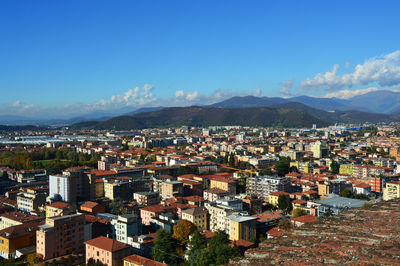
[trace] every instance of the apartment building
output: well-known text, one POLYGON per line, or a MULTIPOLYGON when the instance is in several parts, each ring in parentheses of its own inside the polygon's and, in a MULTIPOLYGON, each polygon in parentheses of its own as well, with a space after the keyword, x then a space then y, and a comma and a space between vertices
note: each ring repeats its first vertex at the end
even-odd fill
POLYGON ((124 214, 126 215, 121 215, 111 221, 112 235, 113 239, 124 243, 128 243, 128 237, 134 236, 137 235, 141 235, 142 231, 142 223, 141 218, 134 214, 124 214))
POLYGON ((37 216, 24 213, 25 212, 13 211, 15 212, 10 212, 4 213, 0 215, 0 230, 10 227, 36 221, 41 221, 44 219, 41 217, 37 216))
POLYGON ((291 186, 290 179, 285 177, 269 176, 258 176, 247 179, 247 184, 246 188, 248 193, 255 195, 261 198, 268 198, 270 194, 274 192, 281 191, 290 192, 291 186))
POLYGON ((209 230, 213 232, 217 231, 218 230, 228 231, 229 227, 229 220, 227 220, 227 216, 234 212, 231 208, 223 206, 218 205, 214 203, 205 203, 205 207, 208 211, 209 215, 209 230))
POLYGON ((207 209, 204 207, 193 207, 195 208, 185 209, 187 210, 182 210, 182 219, 187 220, 193 223, 197 228, 200 231, 206 230, 208 226, 208 218, 207 220, 208 213, 207 209))
POLYGON ((27 188, 17 194, 17 208, 22 211, 29 212, 31 212, 38 211, 41 206, 45 205, 46 201, 47 194, 44 188, 27 188))
POLYGON ((238 213, 233 213, 227 216, 226 219, 228 220, 229 224, 229 228, 228 233, 229 235, 229 239, 234 241, 237 240, 244 240, 249 241, 256 238, 257 221, 257 217, 250 216, 247 212, 240 212, 238 213))
POLYGON ((236 180, 231 178, 223 177, 219 176, 215 176, 210 179, 210 188, 217 188, 226 191, 230 194, 236 195, 236 180))
POLYGON ((40 222, 30 222, 17 225, 13 226, 0 230, 0 257, 5 259, 16 258, 16 252, 18 249, 30 247, 35 245, 36 241, 35 240, 36 231, 40 222))
POLYGON ((104 180, 104 196, 112 200, 119 198, 125 200, 129 200, 132 196, 133 191, 132 188, 132 183, 128 181, 130 180, 124 179, 114 179, 110 180, 104 180))
POLYGON ((133 195, 133 197, 139 205, 146 206, 156 205, 160 203, 160 196, 158 192, 135 192, 133 195))
POLYGON ((63 202, 56 202, 46 205, 46 218, 48 217, 61 216, 70 214, 71 212, 70 206, 67 203, 63 202))
POLYGON ((168 199, 174 197, 174 198, 183 196, 183 183, 178 181, 174 181, 168 180, 161 183, 161 191, 160 196, 161 194, 162 199, 168 199))
POLYGON ((114 266, 123 266, 123 259, 131 254, 130 250, 130 246, 124 243, 102 236, 99 237, 86 241, 85 244, 86 264, 88 264, 90 259, 94 261, 94 262, 98 261, 105 265, 114 266))
POLYGON ((40 225, 36 233, 36 253, 45 260, 74 253, 83 252, 84 230, 85 219, 83 214, 70 214, 70 215, 51 217, 46 218, 46 224, 40 225))
POLYGON ((383 200, 387 201, 388 200, 399 198, 400 198, 400 181, 392 181, 386 183, 386 187, 383 190, 383 200))

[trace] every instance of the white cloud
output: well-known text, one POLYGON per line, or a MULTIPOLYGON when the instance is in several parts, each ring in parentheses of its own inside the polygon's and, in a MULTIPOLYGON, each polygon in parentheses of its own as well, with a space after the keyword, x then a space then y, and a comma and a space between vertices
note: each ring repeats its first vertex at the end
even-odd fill
POLYGON ((191 92, 187 93, 186 98, 186 100, 191 101, 193 101, 198 98, 199 94, 198 91, 193 91, 195 92, 191 92))
POLYGON ((292 90, 294 86, 294 80, 295 79, 291 78, 287 80, 282 82, 281 85, 282 85, 282 89, 279 92, 284 95, 286 96, 290 96, 293 95, 292 90))
POLYGON ((367 85, 375 82, 381 86, 391 87, 400 84, 400 50, 383 56, 375 57, 366 60, 363 64, 359 64, 354 68, 352 72, 338 75, 339 65, 335 64, 332 69, 332 71, 317 74, 313 79, 308 79, 300 83, 300 87, 304 90, 338 90, 346 87, 350 88, 356 85, 367 85))
POLYGON ((371 88, 362 89, 352 90, 347 90, 349 89, 342 90, 335 92, 329 93, 323 96, 323 97, 328 98, 334 98, 332 97, 343 99, 348 99, 358 95, 362 95, 367 93, 370 92, 379 90, 379 89, 375 87, 371 87, 371 88))
POLYGON ((103 99, 94 104, 94 107, 103 106, 112 107, 113 104, 115 107, 128 106, 141 106, 152 103, 152 102, 156 101, 156 97, 153 95, 152 90, 154 89, 153 85, 146 84, 142 87, 135 87, 134 89, 130 89, 123 94, 112 95, 109 101, 103 99))
POLYGON ((183 90, 180 90, 175 92, 175 97, 178 98, 183 97, 185 93, 184 92, 183 90))

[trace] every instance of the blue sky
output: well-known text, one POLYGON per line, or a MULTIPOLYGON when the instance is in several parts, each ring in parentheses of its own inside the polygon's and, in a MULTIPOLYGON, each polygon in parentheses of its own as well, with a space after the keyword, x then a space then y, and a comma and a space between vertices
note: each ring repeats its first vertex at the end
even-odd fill
POLYGON ((291 96, 302 95, 347 97, 375 89, 399 89, 400 79, 399 57, 400 41, 400 3, 396 1, 168 1, 163 0, 157 1, 25 1, 5 0, 0 2, 0 69, 1 113, 16 110, 20 113, 32 113, 51 109, 57 112, 72 112, 82 107, 85 111, 101 109, 114 109, 124 106, 132 107, 166 105, 186 105, 212 102, 236 95, 291 96))

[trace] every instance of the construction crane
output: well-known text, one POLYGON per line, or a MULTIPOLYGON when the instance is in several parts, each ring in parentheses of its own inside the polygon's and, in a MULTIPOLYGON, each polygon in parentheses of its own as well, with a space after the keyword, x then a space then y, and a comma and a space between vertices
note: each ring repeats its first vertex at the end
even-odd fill
POLYGON ((253 193, 253 174, 257 173, 251 168, 252 169, 241 169, 235 168, 228 166, 221 166, 221 168, 224 168, 238 171, 246 173, 250 173, 250 197, 253 193))

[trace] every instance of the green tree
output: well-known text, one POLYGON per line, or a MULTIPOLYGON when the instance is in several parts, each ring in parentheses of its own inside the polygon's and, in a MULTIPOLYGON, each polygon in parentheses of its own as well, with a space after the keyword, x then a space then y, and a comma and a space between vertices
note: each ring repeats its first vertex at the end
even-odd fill
POLYGON ((334 160, 333 159, 330 166, 330 170, 332 174, 338 174, 339 172, 340 167, 339 163, 334 160))
POLYGON ((340 191, 340 196, 343 197, 350 198, 354 198, 354 196, 355 196, 353 191, 350 189, 347 188, 345 189, 341 192, 340 191))
POLYGON ((207 246, 206 240, 204 235, 200 234, 200 232, 196 230, 192 235, 190 240, 189 243, 190 249, 188 253, 189 259, 191 261, 198 261, 199 257, 201 253, 201 250, 206 248, 207 246))
POLYGON ((295 217, 303 216, 307 214, 307 213, 304 209, 298 208, 296 208, 292 210, 292 216, 295 217))
POLYGON ((288 196, 284 195, 279 195, 278 200, 278 205, 277 207, 283 211, 285 212, 289 212, 291 210, 291 206, 290 201, 288 196))
POLYGON ((271 169, 268 167, 261 169, 259 172, 260 175, 271 175, 273 174, 271 169))
POLYGON ((290 158, 286 157, 282 157, 275 165, 275 170, 279 177, 280 176, 284 176, 288 173, 289 173, 290 158))
POLYGON ((165 230, 161 229, 157 231, 157 235, 155 240, 154 242, 154 246, 152 250, 152 258, 157 261, 165 263, 174 265, 178 263, 181 259, 180 258, 176 252, 176 248, 178 244, 176 240, 168 233, 165 230))
POLYGON ((229 166, 234 167, 235 165, 234 154, 232 153, 230 153, 228 161, 229 166))

